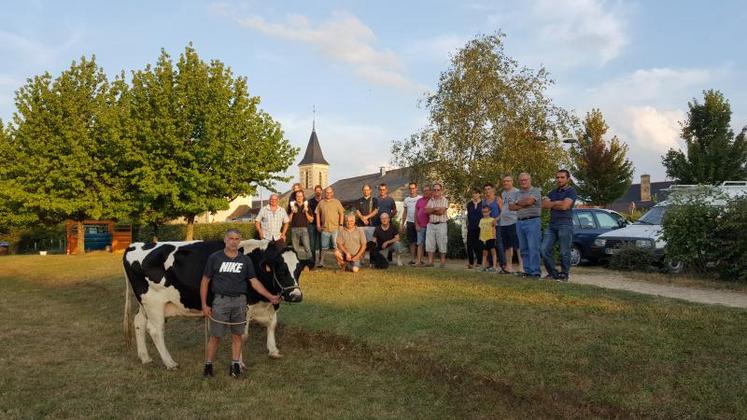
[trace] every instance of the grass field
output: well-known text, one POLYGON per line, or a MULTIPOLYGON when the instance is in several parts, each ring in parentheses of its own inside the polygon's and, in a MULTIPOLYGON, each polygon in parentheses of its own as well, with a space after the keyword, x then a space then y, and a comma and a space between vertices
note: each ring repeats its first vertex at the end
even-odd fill
POLYGON ((124 283, 119 255, 95 254, 84 257, 48 256, 14 256, 0 258, 0 417, 114 417, 411 418, 505 418, 574 417, 745 418, 747 413, 747 311, 707 306, 590 287, 431 269, 394 268, 383 272, 364 271, 356 275, 316 272, 303 274, 304 303, 281 307, 278 343, 284 358, 269 360, 264 349, 264 332, 255 327, 244 354, 249 366, 247 377, 238 381, 227 378, 227 345, 220 352, 216 378, 206 381, 200 377, 203 354, 203 322, 178 318, 167 323, 167 344, 181 369, 167 372, 158 361, 148 367, 140 364, 134 349, 124 349, 121 327, 124 283))

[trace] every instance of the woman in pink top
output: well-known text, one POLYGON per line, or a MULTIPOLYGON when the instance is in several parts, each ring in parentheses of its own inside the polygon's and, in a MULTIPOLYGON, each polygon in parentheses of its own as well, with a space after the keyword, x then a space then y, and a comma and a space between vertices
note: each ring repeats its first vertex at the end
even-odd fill
POLYGON ((426 206, 431 197, 431 191, 429 186, 423 186, 423 196, 416 202, 415 209, 415 213, 417 237, 417 257, 416 266, 422 266, 421 260, 423 256, 426 234, 426 230, 429 220, 429 216, 425 211, 426 206))

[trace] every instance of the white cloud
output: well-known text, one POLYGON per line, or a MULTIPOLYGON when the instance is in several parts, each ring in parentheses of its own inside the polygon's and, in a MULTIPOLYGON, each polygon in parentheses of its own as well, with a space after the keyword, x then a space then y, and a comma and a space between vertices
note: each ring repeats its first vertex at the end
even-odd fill
POLYGON ((680 138, 681 129, 679 123, 686 118, 687 103, 693 96, 699 97, 701 91, 730 76, 732 71, 727 67, 719 68, 663 68, 640 69, 605 82, 598 86, 586 90, 580 101, 572 97, 573 90, 565 90, 566 102, 573 101, 575 106, 579 107, 579 114, 583 114, 592 108, 600 108, 610 127, 610 135, 616 135, 629 146, 629 158, 634 162, 637 174, 646 173, 650 174, 657 180, 663 180, 666 172, 661 164, 661 157, 669 148, 684 148, 684 143, 680 138))
POLYGON ((594 54, 599 63, 603 65, 619 56, 623 48, 629 42, 624 30, 625 23, 620 14, 619 8, 615 7, 607 8, 608 3, 598 0, 536 0, 533 5, 533 11, 540 24, 540 40, 544 43, 559 46, 563 49, 571 48, 575 51, 594 54))
POLYGON ((717 69, 687 68, 683 69, 663 68, 654 68, 650 69, 640 69, 618 78, 610 80, 598 87, 587 90, 588 94, 595 100, 629 104, 648 104, 652 103, 683 106, 699 89, 705 88, 707 84, 727 75, 729 71, 725 68, 717 69))
POLYGON ((510 35, 519 34, 518 41, 522 46, 524 53, 520 54, 521 61, 532 65, 543 64, 551 64, 553 68, 570 68, 582 66, 602 66, 620 56, 629 41, 627 33, 627 16, 629 7, 621 3, 602 0, 532 0, 524 3, 513 3, 509 6, 494 6, 490 4, 484 4, 478 7, 474 3, 468 7, 483 14, 487 13, 487 23, 491 28, 500 27, 510 35))
POLYGON ((659 153, 663 152, 671 148, 676 148, 680 147, 679 139, 681 130, 679 122, 684 120, 686 116, 682 110, 659 110, 650 106, 642 107, 629 107, 626 111, 626 117, 629 122, 633 137, 636 141, 636 146, 645 149, 659 153))
MULTIPOLYGON (((270 22, 260 15, 252 15, 241 18, 234 18, 239 24, 270 37, 308 44, 319 54, 351 66, 356 75, 374 84, 415 92, 425 90, 423 86, 409 79, 405 74, 405 65, 396 53, 388 49, 375 48, 376 38, 374 31, 353 15, 345 12, 335 12, 328 19, 315 24, 306 16, 297 14, 288 16, 283 22, 270 22)), ((224 6, 213 9, 221 13, 227 13, 224 6)))

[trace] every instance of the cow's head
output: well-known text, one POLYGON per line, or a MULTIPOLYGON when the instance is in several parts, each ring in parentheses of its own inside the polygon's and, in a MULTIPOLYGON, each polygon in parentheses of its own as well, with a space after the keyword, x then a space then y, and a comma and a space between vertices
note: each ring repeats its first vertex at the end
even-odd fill
POLYGON ((261 269, 269 273, 273 274, 276 284, 282 295, 283 299, 289 302, 301 302, 303 297, 299 284, 300 275, 303 269, 303 265, 298 258, 296 252, 291 248, 287 247, 284 241, 273 241, 268 244, 264 253, 264 257, 260 263, 261 269))

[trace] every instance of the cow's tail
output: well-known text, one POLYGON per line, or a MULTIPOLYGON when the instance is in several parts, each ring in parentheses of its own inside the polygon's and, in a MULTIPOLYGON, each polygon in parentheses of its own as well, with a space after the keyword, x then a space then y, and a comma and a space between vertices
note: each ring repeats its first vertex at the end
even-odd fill
POLYGON ((125 297, 124 309, 123 324, 124 336, 125 344, 127 348, 131 348, 133 339, 133 323, 131 307, 131 295, 132 295, 130 283, 127 271, 125 268, 124 273, 125 287, 124 291, 125 297))

